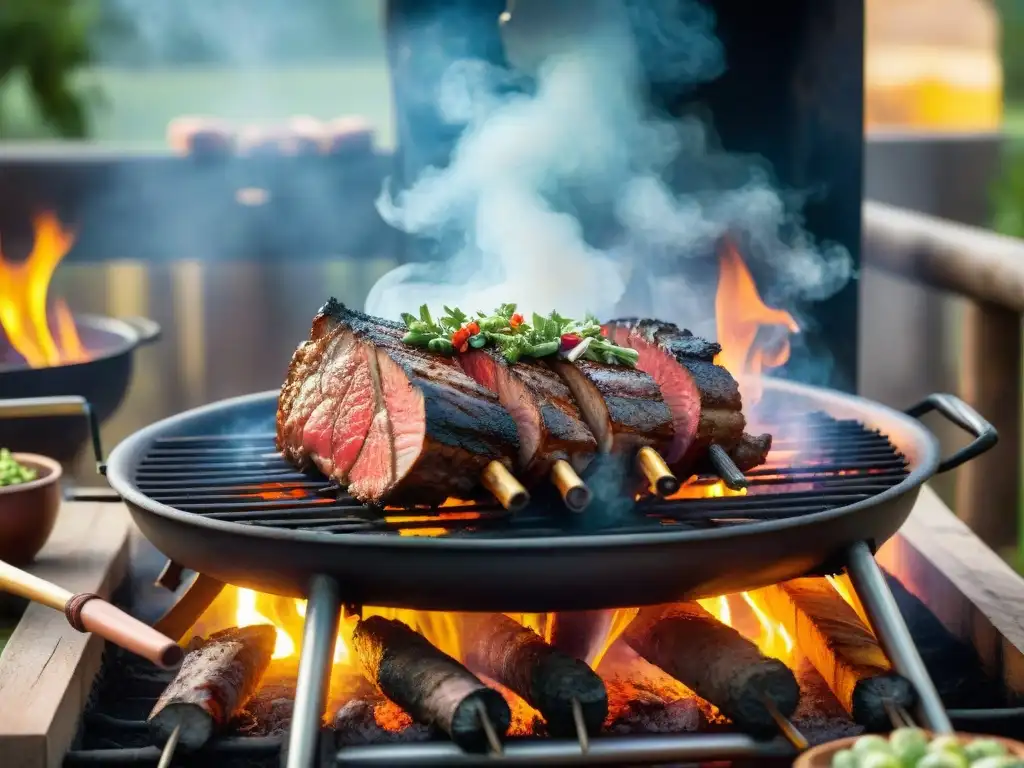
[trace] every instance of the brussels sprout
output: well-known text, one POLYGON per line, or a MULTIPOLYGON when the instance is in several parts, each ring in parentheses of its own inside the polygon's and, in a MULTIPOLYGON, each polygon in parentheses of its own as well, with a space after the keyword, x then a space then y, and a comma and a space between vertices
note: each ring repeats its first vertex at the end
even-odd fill
POLYGON ((905 768, 913 768, 917 763, 928 751, 928 736, 923 730, 915 728, 901 728, 892 732, 889 739, 893 752, 905 768))
POLYGON ((859 764, 857 756, 850 749, 844 749, 836 753, 833 757, 831 763, 831 768, 859 768, 859 764))
POLYGON ((916 768, 969 768, 969 763, 965 757, 961 754, 950 750, 943 750, 939 750, 930 752, 917 762, 916 768))
POLYGON ((972 763, 977 760, 987 757, 997 757, 1006 755, 1007 751, 1006 747, 998 740, 981 738, 972 741, 964 746, 964 754, 972 763))
POLYGON ((873 752, 880 752, 886 754, 892 754, 892 748, 889 742, 885 738, 875 735, 867 735, 856 740, 853 745, 852 750, 858 756, 873 752))

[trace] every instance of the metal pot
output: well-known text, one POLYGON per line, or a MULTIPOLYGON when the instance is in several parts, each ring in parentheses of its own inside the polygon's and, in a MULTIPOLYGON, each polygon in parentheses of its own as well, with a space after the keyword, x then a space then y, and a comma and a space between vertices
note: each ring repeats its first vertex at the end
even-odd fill
POLYGON ((91 315, 76 315, 75 322, 83 343, 94 356, 86 362, 39 368, 0 364, 0 445, 18 451, 44 454, 64 463, 72 461, 90 438, 90 424, 81 415, 89 415, 99 426, 117 411, 125 396, 132 377, 135 348, 156 341, 162 332, 158 324, 146 318, 113 318, 91 315), (55 403, 43 404, 41 398, 68 398, 55 403), (32 399, 31 407, 20 400, 32 399))

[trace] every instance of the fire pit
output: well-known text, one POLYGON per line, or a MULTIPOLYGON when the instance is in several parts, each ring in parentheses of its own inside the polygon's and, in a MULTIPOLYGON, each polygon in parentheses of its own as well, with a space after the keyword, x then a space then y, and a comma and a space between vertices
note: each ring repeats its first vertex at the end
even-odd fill
POLYGON ((89 438, 91 425, 80 416, 90 416, 98 425, 111 416, 121 404, 130 383, 135 348, 159 338, 160 327, 146 318, 117 319, 90 315, 73 315, 61 298, 48 305, 47 298, 53 273, 74 242, 54 215, 45 214, 34 220, 35 238, 32 250, 22 262, 7 262, 0 253, 0 357, 0 379, 4 400, 0 400, 0 445, 48 455, 64 463, 72 460, 89 438), (68 400, 45 402, 39 399, 70 397, 83 398, 85 404, 68 400), (4 402, 31 398, 32 402, 4 402))
MULTIPOLYGON (((697 476, 670 500, 601 498, 584 515, 570 516, 540 499, 519 514, 475 501, 450 500, 440 507, 374 510, 362 507, 315 475, 299 474, 282 462, 272 446, 275 392, 217 403, 152 425, 116 448, 108 464, 108 479, 128 504, 139 527, 163 553, 206 578, 244 588, 227 625, 305 620, 290 725, 290 766, 310 765, 318 743, 324 684, 337 677, 337 661, 346 654, 365 658, 400 652, 404 630, 380 628, 371 634, 380 651, 363 651, 348 621, 338 634, 338 611, 357 616, 398 616, 424 636, 447 658, 461 659, 458 614, 431 611, 504 611, 595 666, 621 630, 632 649, 652 660, 653 647, 642 636, 629 640, 638 606, 704 600, 705 621, 718 622, 746 607, 761 640, 766 626, 777 639, 797 631, 769 618, 753 590, 813 573, 849 572, 848 596, 869 620, 881 645, 878 656, 912 686, 920 702, 919 721, 940 731, 950 725, 871 553, 897 530, 909 513, 922 482, 992 447, 997 437, 985 421, 954 397, 934 396, 909 412, 915 416, 936 409, 976 436, 968 448, 941 462, 934 439, 911 416, 841 393, 769 379, 752 382, 763 394, 753 418, 775 434, 768 465, 749 473, 746 491, 729 491, 717 476, 697 476), (720 597, 740 593, 743 601, 720 597)), ((675 735, 664 744, 596 741, 591 748, 611 750, 604 759, 648 759, 661 747, 675 759, 785 755, 785 742, 758 742, 743 734, 675 735)), ((341 701, 345 732, 369 728, 382 717, 377 699, 351 695, 341 701)), ((569 758, 564 742, 549 741, 517 747, 514 760, 569 758)), ((469 754, 444 748, 434 758, 445 764, 477 760, 469 754)), ((394 700, 396 682, 371 669, 365 673, 394 700)), ((288 657, 300 641, 283 630, 275 652, 288 657)), ((533 733, 514 710, 507 724, 511 733, 533 733)), ((626 728, 634 700, 606 726, 626 728)), ((399 757, 386 751, 356 757, 393 764, 399 757)), ((603 678, 631 680, 631 673, 612 670, 603 678)), ((832 591, 833 603, 846 605, 839 591, 832 591)), ((654 718, 693 716, 679 711, 654 718)), ((794 710, 776 713, 783 724, 794 710)))

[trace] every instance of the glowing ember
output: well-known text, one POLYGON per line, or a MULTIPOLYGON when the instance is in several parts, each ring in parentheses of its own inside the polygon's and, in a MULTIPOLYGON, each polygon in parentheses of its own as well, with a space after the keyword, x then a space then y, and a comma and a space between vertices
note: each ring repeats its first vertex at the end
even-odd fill
POLYGON ((30 367, 36 368, 81 362, 90 359, 81 342, 70 311, 65 303, 59 299, 53 302, 53 325, 51 326, 48 304, 49 289, 55 270, 72 245, 73 239, 53 214, 42 214, 34 220, 35 239, 32 251, 23 263, 7 262, 0 251, 0 329, 8 342, 30 367))
MULTIPOLYGON (((714 362, 725 367, 736 376, 758 376, 767 369, 781 366, 789 359, 790 351, 789 333, 797 333, 800 329, 794 318, 788 312, 765 305, 749 272, 734 244, 726 238, 721 246, 719 280, 715 303, 718 342, 723 349, 714 362), (789 332, 780 339, 774 337, 774 344, 767 344, 761 329, 779 327, 789 332)), ((750 391, 748 385, 743 393, 745 402, 756 402, 760 397, 760 390, 750 391)))

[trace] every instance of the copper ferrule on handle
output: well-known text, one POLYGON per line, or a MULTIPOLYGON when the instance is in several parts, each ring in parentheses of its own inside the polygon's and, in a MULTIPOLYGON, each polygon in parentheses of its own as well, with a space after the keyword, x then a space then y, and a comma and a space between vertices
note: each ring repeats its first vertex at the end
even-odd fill
POLYGON ((481 479, 483 485, 498 501, 506 509, 513 512, 520 510, 528 504, 530 497, 526 489, 503 464, 496 460, 490 462, 484 469, 481 479))
MULTIPOLYGON (((82 596, 91 598, 83 602, 76 612, 77 621, 73 621, 69 610, 69 622, 77 629, 95 634, 122 648, 148 660, 161 667, 173 667, 181 661, 183 654, 181 647, 169 638, 106 601, 94 596, 82 596)), ((71 597, 73 602, 80 596, 71 597)))
POLYGON ((645 446, 638 451, 637 462, 640 469, 657 495, 664 497, 670 496, 680 490, 681 484, 675 476, 659 453, 649 446, 645 446))
POLYGON ((592 501, 592 494, 583 481, 567 461, 561 459, 554 462, 551 469, 550 475, 552 483, 556 486, 568 509, 574 512, 582 512, 592 501))

